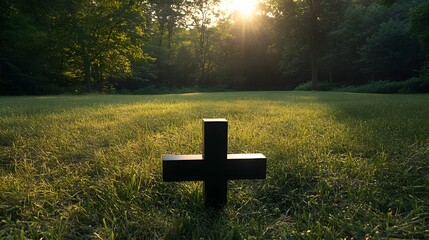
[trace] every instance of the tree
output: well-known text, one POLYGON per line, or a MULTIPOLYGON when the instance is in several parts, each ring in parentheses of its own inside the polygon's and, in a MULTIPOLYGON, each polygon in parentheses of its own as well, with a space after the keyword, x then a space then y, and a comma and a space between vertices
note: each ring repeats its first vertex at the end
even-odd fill
POLYGON ((181 33, 180 29, 184 24, 183 17, 184 19, 184 10, 185 6, 183 5, 181 0, 155 0, 147 2, 148 7, 145 15, 148 23, 147 26, 147 30, 151 37, 150 37, 147 49, 156 60, 155 64, 159 72, 158 71, 157 85, 165 84, 167 82, 174 82, 175 78, 173 57, 175 49, 173 49, 175 44, 174 39, 176 32, 181 33))
POLYGON ((426 64, 421 71, 421 77, 429 76, 428 1, 420 0, 401 1, 389 0, 264 0, 252 20, 223 14, 217 0, 112 0, 73 0, 41 1, 5 0, 0 3, 0 89, 5 93, 41 93, 49 88, 62 87, 81 87, 87 90, 107 91, 112 87, 119 89, 135 89, 151 85, 170 87, 194 86, 199 85, 205 87, 227 86, 237 89, 258 89, 291 88, 310 79, 313 90, 317 90, 320 82, 327 81, 340 84, 363 83, 374 77, 389 80, 399 80, 413 76, 416 68, 422 66, 422 57, 426 57, 426 64), (417 39, 421 44, 422 51, 418 51, 417 39), (384 1, 390 8, 378 4, 384 1))
POLYGON ((359 54, 359 50, 366 42, 379 28, 379 27, 385 20, 390 18, 391 16, 387 15, 385 8, 377 4, 368 5, 353 4, 348 7, 341 22, 335 30, 331 31, 330 36, 333 39, 332 46, 327 56, 334 65, 335 70, 333 74, 337 77, 338 81, 342 83, 362 83, 365 79, 361 70, 363 61, 360 61, 361 55, 359 54))
POLYGON ((2 8, 0 12, 0 87, 6 94, 40 94, 43 90, 43 86, 47 85, 45 77, 48 73, 50 69, 54 68, 54 62, 50 61, 48 56, 52 53, 49 44, 49 37, 46 33, 45 27, 41 22, 37 12, 32 4, 29 4, 23 1, 5 1, 1 3, 2 8))
POLYGON ((371 79, 386 79, 399 81, 407 79, 414 75, 422 66, 423 56, 421 53, 418 42, 409 36, 406 31, 407 25, 405 22, 398 20, 390 19, 389 21, 382 24, 376 33, 374 33, 360 49, 359 52, 361 60, 364 64, 363 72, 371 74, 371 79))
POLYGON ((120 1, 107 1, 103 0, 93 1, 82 0, 70 1, 61 0, 50 3, 41 2, 32 7, 39 20, 39 24, 43 26, 49 41, 45 44, 50 50, 47 55, 51 62, 58 62, 58 69, 65 77, 77 81, 83 78, 87 91, 91 91, 93 84, 98 85, 98 90, 102 90, 111 76, 131 73, 131 63, 133 59, 144 59, 148 57, 142 52, 143 36, 141 25, 143 19, 141 13, 141 4, 135 1, 124 2, 120 1))
POLYGON ((411 27, 410 28, 412 35, 416 37, 420 42, 425 52, 426 56, 426 62, 424 67, 422 68, 421 73, 422 78, 424 78, 428 87, 429 85, 429 28, 428 24, 429 20, 429 1, 423 1, 423 2, 414 7, 411 12, 410 23, 411 27))
POLYGON ((306 0, 309 7, 310 15, 309 13, 308 26, 309 30, 308 31, 308 39, 310 55, 311 67, 311 81, 313 90, 318 90, 318 65, 320 49, 319 50, 319 45, 321 38, 319 34, 320 33, 321 7, 323 0, 306 0))
POLYGON ((146 39, 143 29, 144 20, 143 11, 144 6, 142 1, 131 0, 127 1, 87 0, 76 0, 72 1, 60 0, 52 2, 40 1, 3 1, 0 19, 1 46, 0 50, 2 66, 7 70, 0 72, 2 81, 12 82, 14 78, 13 86, 30 86, 42 83, 38 85, 59 84, 59 79, 68 79, 76 83, 84 81, 87 91, 91 91, 93 85, 97 86, 99 91, 103 91, 104 86, 112 85, 109 81, 118 77, 124 78, 136 72, 132 70, 132 64, 138 61, 145 61, 150 59, 143 51, 143 46, 146 39), (20 81, 26 81, 26 84, 19 84, 20 81))
POLYGON ((311 81, 313 90, 318 90, 319 75, 319 63, 322 51, 327 45, 329 41, 329 32, 336 28, 344 12, 345 7, 349 2, 346 0, 337 0, 333 1, 321 0, 288 0, 286 1, 276 1, 279 11, 276 17, 281 19, 279 28, 283 28, 282 39, 284 41, 283 62, 283 69, 290 69, 287 64, 291 62, 296 62, 309 61, 311 81), (309 57, 306 59, 301 57, 304 52, 309 57), (296 51, 297 48, 300 52, 293 53, 289 51, 296 51), (300 59, 294 60, 294 55, 300 59), (295 46, 294 49, 289 46, 295 46))
POLYGON ((86 87, 87 91, 91 91, 92 84, 96 83, 101 89, 108 76, 131 73, 131 63, 133 59, 138 59, 143 60, 148 57, 142 52, 144 32, 142 32, 141 23, 143 19, 141 6, 138 2, 129 0, 128 2, 118 1, 79 1, 75 1, 69 10, 69 16, 63 20, 73 24, 66 24, 65 32, 71 40, 65 48, 66 52, 67 58, 78 76, 82 74, 86 87))
POLYGON ((198 38, 196 42, 196 52, 198 57, 200 74, 199 81, 202 84, 206 84, 206 82, 209 78, 208 74, 209 63, 208 58, 209 54, 209 50, 211 46, 212 42, 211 42, 214 31, 213 27, 220 16, 219 8, 217 6, 218 2, 214 0, 186 0, 186 13, 189 18, 188 18, 187 22, 189 22, 188 28, 192 32, 194 30, 198 38))
POLYGON ((183 5, 181 0, 154 0, 148 2, 148 10, 147 17, 152 20, 155 24, 151 30, 156 31, 158 43, 159 46, 162 47, 164 43, 165 37, 165 33, 167 33, 167 48, 171 50, 172 39, 176 26, 180 24, 184 16, 184 12, 183 5))
POLYGON ((411 25, 410 30, 415 37, 421 42, 423 46, 429 49, 429 24, 428 26, 429 18, 429 3, 428 1, 424 1, 412 8, 410 19, 410 21, 411 25))
MULTIPOLYGON (((237 15, 232 16, 229 33, 225 41, 220 41, 225 44, 225 63, 223 61, 226 78, 229 82, 231 87, 237 89, 253 90, 262 89, 270 89, 279 86, 280 71, 279 70, 279 52, 275 49, 274 44, 277 34, 274 28, 273 18, 269 17, 264 14, 256 14, 250 18, 237 15)), ((224 26, 222 29, 226 29, 224 26)))

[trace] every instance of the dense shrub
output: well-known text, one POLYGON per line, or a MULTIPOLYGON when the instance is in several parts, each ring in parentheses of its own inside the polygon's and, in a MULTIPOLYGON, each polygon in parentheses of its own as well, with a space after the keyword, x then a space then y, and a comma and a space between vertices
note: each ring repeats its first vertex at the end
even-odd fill
POLYGON ((381 81, 376 81, 370 82, 364 85, 356 86, 349 86, 331 89, 334 91, 348 92, 365 93, 424 93, 429 92, 429 81, 422 78, 416 78, 416 77, 408 80, 399 82, 381 81))
MULTIPOLYGON (((310 91, 312 90, 312 86, 311 82, 306 82, 301 84, 294 89, 296 91, 310 91)), ((318 84, 318 91, 330 91, 335 85, 329 83, 323 82, 322 82, 318 84)))
MULTIPOLYGON (((326 83, 320 83, 318 91, 333 91, 344 92, 367 93, 425 93, 429 93, 429 74, 423 75, 419 78, 415 77, 409 79, 405 81, 397 82, 387 81, 383 80, 377 81, 373 81, 363 85, 353 86, 346 86, 338 87, 332 84, 326 83)), ((312 91, 311 82, 307 82, 300 85, 293 90, 297 91, 312 91)))

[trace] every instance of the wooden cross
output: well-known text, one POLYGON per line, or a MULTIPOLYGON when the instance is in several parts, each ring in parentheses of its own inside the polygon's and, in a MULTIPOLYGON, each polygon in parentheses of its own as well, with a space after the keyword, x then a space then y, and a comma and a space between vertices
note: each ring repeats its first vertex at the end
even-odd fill
POLYGON ((206 207, 216 208, 219 209, 225 207, 227 200, 227 180, 250 179, 266 179, 266 158, 262 153, 254 154, 227 154, 227 133, 228 123, 226 119, 203 119, 203 155, 162 155, 163 167, 163 180, 168 182, 171 181, 204 181, 204 199, 206 207))

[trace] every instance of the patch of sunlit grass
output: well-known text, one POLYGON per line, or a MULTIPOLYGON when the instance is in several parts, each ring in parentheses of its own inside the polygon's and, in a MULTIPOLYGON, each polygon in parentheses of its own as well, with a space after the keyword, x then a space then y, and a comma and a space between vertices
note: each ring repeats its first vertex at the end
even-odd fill
POLYGON ((256 239, 297 238, 303 239, 374 238, 428 238, 429 134, 429 95, 381 95, 329 93, 243 92, 239 93, 213 93, 148 96, 113 96, 9 97, 0 97, 0 238, 65 239, 99 238, 200 239, 256 239), (202 203, 202 184, 198 182, 176 183, 162 183, 160 156, 165 153, 188 154, 201 153, 201 118, 223 117, 229 120, 229 153, 262 152, 268 157, 268 170, 267 181, 229 181, 228 207, 221 214, 205 210, 202 203))

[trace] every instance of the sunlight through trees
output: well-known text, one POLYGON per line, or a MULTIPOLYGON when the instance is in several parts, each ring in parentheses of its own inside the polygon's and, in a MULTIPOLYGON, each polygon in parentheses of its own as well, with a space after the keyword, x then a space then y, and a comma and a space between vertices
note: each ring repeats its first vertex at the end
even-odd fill
POLYGON ((383 6, 376 0, 315 0, 309 1, 281 0, 168 0, 92 1, 84 0, 72 1, 60 0, 53 2, 28 2, 21 0, 6 0, 1 3, 0 22, 0 94, 33 94, 75 92, 131 92, 139 90, 165 88, 169 89, 193 87, 249 90, 270 89, 274 90, 293 89, 299 85, 311 82, 313 90, 343 86, 364 84, 373 81, 404 81, 411 79, 419 82, 419 91, 429 88, 427 77, 429 69, 426 19, 429 5, 424 0, 402 1, 387 1, 383 6))

